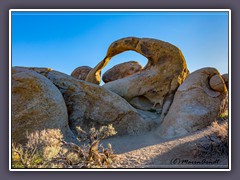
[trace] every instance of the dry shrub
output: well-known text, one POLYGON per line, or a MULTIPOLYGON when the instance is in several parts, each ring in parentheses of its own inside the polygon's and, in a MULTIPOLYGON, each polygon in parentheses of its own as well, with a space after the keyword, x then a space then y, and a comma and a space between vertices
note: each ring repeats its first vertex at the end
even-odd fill
POLYGON ((80 130, 79 134, 84 134, 84 138, 80 140, 89 143, 79 146, 73 143, 69 143, 63 140, 63 137, 60 130, 48 130, 38 131, 27 136, 28 142, 24 146, 19 144, 12 144, 12 168, 111 168, 115 157, 111 146, 109 143, 107 148, 105 148, 99 143, 102 139, 116 134, 116 132, 112 126, 112 125, 107 126, 103 126, 98 130, 92 128, 88 133, 82 130, 80 130))
POLYGON ((216 137, 217 137, 222 141, 220 142, 227 143, 228 143, 228 122, 223 122, 225 123, 220 124, 216 121, 212 123, 212 128, 216 137))
POLYGON ((20 168, 38 168, 40 164, 41 165, 45 165, 54 157, 58 154, 61 148, 62 144, 61 142, 63 137, 60 131, 61 130, 52 129, 48 129, 50 130, 37 131, 26 136, 28 140, 24 147, 22 144, 17 144, 13 143, 12 146, 12 156, 13 166, 20 168))
POLYGON ((113 167, 111 166, 116 157, 113 153, 112 147, 110 143, 106 149, 101 145, 100 146, 100 141, 106 138, 117 134, 117 133, 112 125, 111 124, 107 126, 101 126, 98 131, 97 129, 93 127, 87 132, 83 130, 79 127, 77 127, 77 129, 79 137, 78 137, 80 141, 87 142, 87 148, 85 145, 85 150, 86 148, 88 153, 87 155, 86 164, 82 167, 87 168, 109 168, 113 167))
POLYGON ((210 158, 216 156, 228 155, 229 151, 228 128, 228 121, 220 122, 216 121, 212 123, 211 127, 212 133, 211 135, 207 135, 203 140, 197 143, 194 149, 194 156, 200 158, 204 157, 205 158, 210 158))

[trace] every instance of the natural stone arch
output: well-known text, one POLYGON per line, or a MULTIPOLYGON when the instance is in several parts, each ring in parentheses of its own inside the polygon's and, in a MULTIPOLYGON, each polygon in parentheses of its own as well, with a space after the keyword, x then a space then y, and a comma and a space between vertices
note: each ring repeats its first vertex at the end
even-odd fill
POLYGON ((148 63, 146 65, 144 69, 147 69, 153 66, 157 66, 160 63, 164 63, 164 61, 169 60, 167 61, 173 60, 177 62, 186 67, 186 63, 181 51, 176 47, 166 42, 154 39, 146 38, 129 37, 127 38, 123 38, 116 41, 112 43, 109 47, 106 55, 104 59, 95 66, 88 74, 85 81, 90 82, 96 84, 100 84, 101 79, 100 76, 101 71, 108 63, 111 59, 113 57, 123 52, 131 50, 141 54, 142 55, 148 59, 148 63))
POLYGON ((112 43, 108 49, 106 56, 98 65, 91 70, 87 76, 86 81, 97 84, 99 84, 101 79, 100 74, 101 70, 106 66, 112 57, 123 52, 130 50, 137 52, 146 57, 148 61, 146 65, 140 73, 131 75, 131 76, 104 84, 103 87, 116 93, 126 99, 131 104, 139 109, 145 110, 149 110, 153 109, 159 112, 163 117, 167 112, 172 101, 175 92, 178 87, 184 80, 189 73, 187 67, 186 62, 182 53, 180 49, 173 45, 169 43, 160 40, 145 38, 127 37, 129 38, 120 39, 112 43))

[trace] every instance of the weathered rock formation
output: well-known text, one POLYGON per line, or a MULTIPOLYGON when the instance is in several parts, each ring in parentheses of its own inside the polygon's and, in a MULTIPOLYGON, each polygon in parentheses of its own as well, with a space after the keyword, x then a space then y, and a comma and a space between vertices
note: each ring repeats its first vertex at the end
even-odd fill
POLYGON ((142 69, 142 67, 138 62, 134 61, 130 61, 128 62, 127 62, 116 65, 107 71, 103 74, 102 80, 106 83, 117 80, 117 79, 121 79, 130 75, 134 74, 138 72, 142 69))
POLYGON ((92 68, 88 66, 81 66, 75 69, 74 70, 71 74, 71 76, 80 80, 85 80, 88 74, 91 70, 92 68))
POLYGON ((77 133, 76 127, 80 127, 85 130, 90 128, 94 126, 94 127, 98 128, 104 125, 112 124, 118 133, 118 135, 129 134, 140 134, 150 129, 154 125, 154 122, 145 121, 133 107, 125 100, 113 92, 109 91, 104 88, 93 84, 78 80, 72 77, 62 73, 55 71, 50 71, 46 68, 29 68, 47 77, 59 90, 62 94, 66 104, 68 111, 69 121, 69 125, 74 134, 78 134, 77 133))
POLYGON ((106 57, 97 66, 92 69, 86 66, 82 66, 74 70, 71 76, 46 68, 30 68, 18 67, 12 69, 12 133, 14 141, 21 142, 26 140, 25 131, 30 133, 36 130, 48 129, 60 129, 66 139, 73 141, 78 134, 77 129, 78 126, 84 130, 94 127, 98 128, 104 125, 112 124, 118 133, 118 135, 133 134, 140 134, 157 127, 156 133, 163 138, 170 138, 185 135, 188 133, 204 128, 211 124, 217 117, 227 109, 228 95, 228 74, 220 75, 215 68, 204 68, 189 74, 184 57, 178 48, 166 42, 154 39, 129 37, 118 40, 112 43, 108 49, 106 57), (103 76, 104 81, 108 82, 102 86, 98 86, 101 79, 101 70, 105 67, 112 57, 127 50, 133 50, 145 56, 148 60, 147 65, 143 68, 135 62, 129 62, 120 64, 107 71, 103 76))
POLYGON ((174 96, 174 100, 170 108, 168 113, 164 119, 162 123, 157 130, 157 134, 164 138, 170 138, 178 136, 185 135, 190 132, 198 130, 208 126, 217 118, 219 114, 225 111, 227 101, 228 93, 225 83, 217 70, 213 68, 204 68, 194 72, 189 75, 183 83, 178 89, 174 96))
POLYGON ((229 78, 228 74, 223 74, 222 77, 225 82, 226 85, 228 89, 229 86, 229 78))
POLYGON ((39 131, 45 129, 60 129, 66 140, 70 141, 74 141, 74 137, 68 126, 68 118, 67 109, 63 98, 59 90, 45 77, 33 71, 20 68, 12 68, 12 132, 12 136, 13 142, 21 143, 25 143, 27 139, 26 135, 36 131, 39 131))
POLYGON ((151 110, 156 111, 162 115, 162 119, 166 114, 173 99, 174 94, 179 85, 182 83, 188 74, 188 71, 186 63, 182 53, 178 48, 166 42, 154 39, 129 37, 118 40, 112 43, 108 49, 106 57, 94 68, 90 71, 86 79, 86 81, 97 84, 99 84, 101 79, 100 74, 101 70, 105 67, 111 58, 116 55, 125 51, 130 50, 136 51, 144 56, 148 59, 148 63, 140 73, 134 74, 125 78, 114 81, 108 83, 103 85, 103 87, 111 91, 116 93, 128 101, 133 106, 139 109, 144 110, 151 110))

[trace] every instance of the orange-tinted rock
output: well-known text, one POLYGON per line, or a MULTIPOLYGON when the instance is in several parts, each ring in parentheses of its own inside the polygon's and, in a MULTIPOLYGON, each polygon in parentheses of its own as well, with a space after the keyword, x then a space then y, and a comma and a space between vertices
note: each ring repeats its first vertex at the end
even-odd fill
POLYGON ((182 53, 180 49, 169 43, 154 39, 129 37, 118 40, 112 43, 108 49, 106 57, 95 67, 90 71, 86 79, 86 81, 98 84, 100 83, 100 73, 103 67, 105 67, 111 58, 116 55, 120 53, 128 50, 132 50, 137 52, 141 54, 147 58, 148 62, 146 66, 142 69, 140 73, 133 74, 133 75, 104 84, 103 87, 119 95, 128 101, 133 106, 140 109, 145 110, 154 110, 161 114, 163 119, 164 115, 165 116, 172 101, 174 94, 178 87, 184 80, 189 73, 187 67, 186 62, 182 53))
POLYGON ((142 67, 138 62, 134 61, 131 61, 127 62, 116 65, 104 73, 102 78, 105 83, 106 83, 120 79, 121 79, 125 77, 129 76, 138 72, 142 69, 142 67))
POLYGON ((80 80, 85 80, 88 74, 91 70, 92 68, 88 66, 81 66, 75 69, 74 70, 71 74, 71 76, 76 78, 80 80))
POLYGON ((112 124, 116 130, 118 135, 129 134, 140 134, 149 130, 153 126, 157 124, 155 122, 147 121, 141 117, 141 115, 127 102, 122 98, 116 94, 100 86, 94 85, 94 84, 82 81, 62 73, 55 71, 47 71, 47 67, 44 71, 44 68, 30 68, 33 70, 47 77, 58 89, 62 94, 66 104, 68 112, 69 125, 72 131, 77 134, 77 128, 79 125, 82 129, 86 130, 94 126, 94 127, 98 128, 104 125, 112 124))
POLYGON ((54 86, 52 82, 45 77, 33 71, 25 69, 19 68, 12 68, 12 122, 12 136, 13 142, 22 143, 26 143, 27 139, 27 133, 29 134, 38 131, 50 129, 60 129, 62 134, 64 135, 64 139, 68 141, 72 141, 76 140, 69 128, 68 123, 68 118, 67 109, 62 95, 58 89, 54 86))
POLYGON ((216 91, 221 92, 226 91, 226 85, 221 75, 217 74, 212 77, 211 78, 209 84, 212 89, 216 91))

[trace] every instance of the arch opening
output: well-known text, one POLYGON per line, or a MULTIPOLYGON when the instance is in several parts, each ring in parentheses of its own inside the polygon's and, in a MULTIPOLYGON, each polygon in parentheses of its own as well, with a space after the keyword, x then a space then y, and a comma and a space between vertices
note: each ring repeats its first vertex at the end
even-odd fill
MULTIPOLYGON (((101 79, 103 76, 103 74, 112 68, 117 65, 131 61, 134 61, 139 63, 142 67, 143 68, 147 65, 148 61, 148 59, 144 56, 139 53, 132 50, 127 50, 112 57, 111 59, 106 66, 102 69, 101 74, 102 74, 101 79)), ((101 85, 105 84, 102 80, 100 84, 101 85)))

